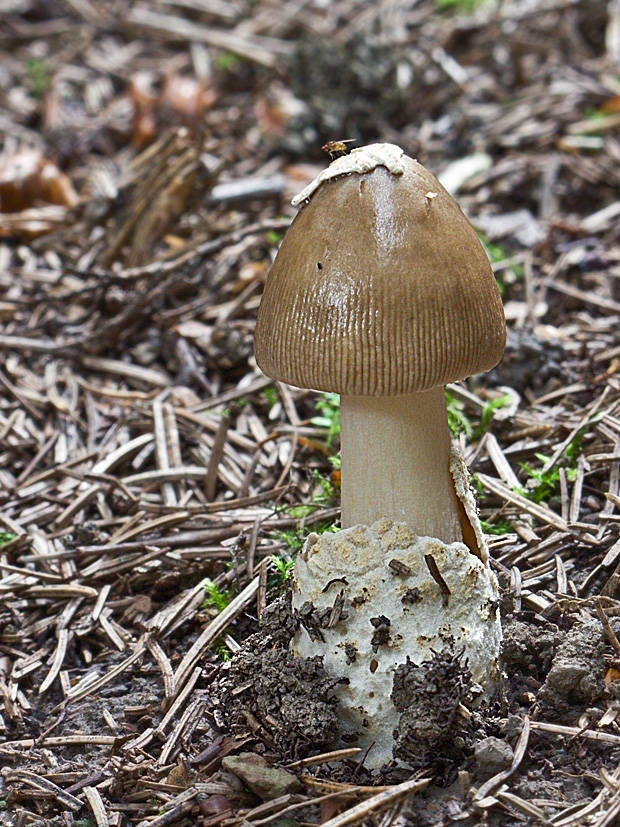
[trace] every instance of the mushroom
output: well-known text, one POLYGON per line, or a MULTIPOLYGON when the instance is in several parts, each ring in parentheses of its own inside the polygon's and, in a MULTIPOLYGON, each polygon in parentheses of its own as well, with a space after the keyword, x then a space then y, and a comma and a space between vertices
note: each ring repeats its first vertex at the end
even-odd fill
POLYGON ((295 386, 341 394, 342 526, 369 525, 384 517, 407 523, 416 534, 438 538, 446 543, 464 541, 473 553, 482 557, 474 529, 455 488, 443 385, 492 368, 501 358, 505 344, 505 321, 500 296, 488 258, 472 226, 448 192, 426 169, 392 144, 373 144, 336 159, 292 203, 302 205, 283 241, 267 279, 255 334, 255 360, 266 375, 295 386))
POLYGON ((372 748, 364 763, 375 768, 391 758, 402 715, 392 699, 398 665, 424 663, 443 650, 459 655, 486 697, 492 695, 499 679, 498 659, 502 634, 497 602, 497 587, 463 460, 451 446, 443 385, 491 368, 500 360, 505 344, 505 318, 494 277, 483 246, 454 200, 430 173, 392 144, 373 144, 335 160, 292 203, 302 205, 279 250, 268 277, 259 312, 255 338, 256 361, 268 376, 292 385, 341 393, 342 531, 310 536, 294 565, 291 601, 302 623, 290 644, 293 653, 303 658, 321 654, 325 668, 339 683, 341 743, 372 748))

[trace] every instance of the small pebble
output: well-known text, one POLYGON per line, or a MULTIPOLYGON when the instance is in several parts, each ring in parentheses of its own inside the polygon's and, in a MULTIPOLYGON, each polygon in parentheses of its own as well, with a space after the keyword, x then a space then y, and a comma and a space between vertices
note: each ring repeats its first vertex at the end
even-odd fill
POLYGON ((486 775, 491 776, 509 767, 513 761, 514 755, 512 748, 505 740, 494 737, 488 737, 476 743, 474 751, 480 773, 486 775))

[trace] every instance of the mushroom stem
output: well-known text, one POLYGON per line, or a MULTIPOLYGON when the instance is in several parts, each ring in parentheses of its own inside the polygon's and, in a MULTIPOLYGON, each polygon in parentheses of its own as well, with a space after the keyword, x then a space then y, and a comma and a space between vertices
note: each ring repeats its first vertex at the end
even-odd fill
POLYGON ((450 469, 451 440, 447 420, 444 387, 440 386, 429 391, 395 397, 341 396, 342 490, 342 528, 361 524, 369 526, 382 518, 406 522, 417 535, 437 538, 448 544, 463 540, 460 518, 461 507, 455 492, 450 469))

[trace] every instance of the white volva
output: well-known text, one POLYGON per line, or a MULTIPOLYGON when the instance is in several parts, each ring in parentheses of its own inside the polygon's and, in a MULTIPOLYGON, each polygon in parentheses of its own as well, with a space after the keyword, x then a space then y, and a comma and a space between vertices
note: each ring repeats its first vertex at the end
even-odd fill
POLYGON ((417 536, 406 524, 383 519, 370 526, 358 525, 333 534, 311 535, 296 562, 293 575, 293 607, 307 614, 310 602, 318 615, 333 607, 337 600, 342 606, 340 620, 331 628, 300 628, 291 645, 295 654, 304 657, 321 655, 328 674, 349 679, 335 689, 341 702, 339 712, 347 746, 372 747, 364 765, 375 769, 392 758, 393 734, 400 717, 390 698, 395 669, 409 657, 416 665, 431 658, 433 653, 447 648, 454 652, 463 651, 474 680, 480 684, 484 697, 492 696, 499 679, 498 659, 502 636, 498 605, 497 581, 488 564, 488 554, 466 478, 466 470, 459 458, 453 455, 452 470, 455 486, 479 543, 479 557, 460 541, 447 544, 435 538, 417 536), (450 593, 432 576, 425 556, 430 554, 450 593), (386 619, 390 622, 382 637, 374 633, 386 619), (359 736, 355 742, 348 739, 353 732, 359 736))

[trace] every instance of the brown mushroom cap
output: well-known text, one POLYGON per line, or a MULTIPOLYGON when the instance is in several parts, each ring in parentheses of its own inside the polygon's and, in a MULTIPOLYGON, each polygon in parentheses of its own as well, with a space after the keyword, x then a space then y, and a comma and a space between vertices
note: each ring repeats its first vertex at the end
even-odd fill
POLYGON ((401 156, 403 174, 395 174, 380 164, 367 173, 353 173, 322 182, 295 218, 282 243, 268 277, 259 312, 255 336, 255 356, 264 374, 295 386, 335 392, 350 396, 387 396, 420 392, 491 369, 501 358, 505 345, 505 318, 496 282, 486 253, 473 228, 452 197, 427 170, 411 158, 401 156))

